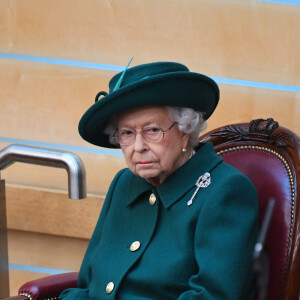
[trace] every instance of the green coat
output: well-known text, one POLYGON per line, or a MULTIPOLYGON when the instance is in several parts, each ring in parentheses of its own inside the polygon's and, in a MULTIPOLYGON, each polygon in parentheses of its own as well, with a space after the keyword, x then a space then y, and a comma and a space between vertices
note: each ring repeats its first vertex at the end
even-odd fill
POLYGON ((149 299, 162 300, 167 299, 236 300, 253 298, 248 293, 252 278, 251 265, 252 254, 257 236, 257 214, 258 208, 256 191, 251 181, 215 154, 212 144, 208 143, 203 145, 193 157, 171 175, 164 183, 156 188, 127 169, 121 170, 113 180, 108 193, 98 222, 85 255, 79 275, 78 288, 65 290, 61 296, 63 300, 106 299, 134 300, 149 299), (198 178, 206 172, 211 174, 211 184, 205 188, 200 188, 192 205, 188 206, 187 203, 196 190, 195 184, 198 178), (149 199, 152 193, 156 196, 151 198, 155 203, 150 204, 149 199))

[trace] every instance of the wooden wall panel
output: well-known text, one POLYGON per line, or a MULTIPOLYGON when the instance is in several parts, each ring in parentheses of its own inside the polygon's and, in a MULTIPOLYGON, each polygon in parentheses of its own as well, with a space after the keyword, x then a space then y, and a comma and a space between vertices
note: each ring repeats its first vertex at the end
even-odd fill
POLYGON ((259 88, 230 85, 219 84, 221 92, 221 97, 220 102, 215 112, 208 121, 208 130, 228 124, 243 122, 248 122, 253 119, 273 117, 281 125, 291 129, 299 135, 300 135, 300 124, 298 120, 300 111, 300 93, 259 88))
POLYGON ((69 271, 78 271, 80 268, 82 260, 88 244, 88 240, 63 237, 19 231, 9 230, 8 234, 9 246, 9 263, 20 266, 26 265, 24 269, 12 268, 9 273, 10 285, 10 292, 11 296, 18 294, 19 287, 28 281, 50 275, 41 272, 58 270, 69 271), (40 274, 36 272, 39 270, 34 269, 34 267, 45 268, 40 270, 40 274))
POLYGON ((98 70, 53 65, 47 64, 33 64, 29 62, 0 59, 0 80, 1 84, 0 95, 1 110, 0 127, 1 136, 3 136, 48 142, 83 145, 83 140, 79 137, 77 127, 80 119, 84 111, 88 109, 94 102, 95 96, 101 88, 107 88, 109 78, 115 73, 98 70))
POLYGON ((300 25, 299 6, 259 2, 251 0, 240 1, 232 0, 225 1, 217 0, 176 0, 149 0, 139 1, 107 0, 103 1, 95 0, 54 0, 50 1, 44 0, 2 0, 0 8, 2 20, 0 46, 1 51, 41 56, 72 59, 121 65, 125 65, 131 57, 135 55, 135 63, 160 60, 173 60, 187 63, 195 70, 213 76, 295 85, 299 85, 300 78, 299 60, 298 56, 300 47, 299 32, 300 25))
POLYGON ((90 239, 101 210, 103 202, 103 197, 90 196, 84 200, 74 200, 68 199, 67 195, 62 193, 20 188, 7 187, 6 193, 7 203, 7 225, 9 229, 35 232, 63 236, 73 237, 85 239, 90 239))
POLYGON ((46 268, 70 271, 78 271, 81 265, 82 259, 85 253, 89 239, 74 238, 58 236, 36 233, 12 230, 8 230, 9 249, 9 259, 10 263, 21 265, 26 261, 28 266, 34 266, 46 268))

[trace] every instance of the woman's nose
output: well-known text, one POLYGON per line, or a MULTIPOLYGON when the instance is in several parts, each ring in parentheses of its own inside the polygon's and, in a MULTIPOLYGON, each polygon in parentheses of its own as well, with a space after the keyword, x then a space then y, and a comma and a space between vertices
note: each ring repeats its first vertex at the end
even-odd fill
POLYGON ((144 139, 141 134, 142 133, 136 133, 136 137, 135 141, 133 145, 135 151, 140 152, 141 152, 148 148, 147 144, 146 144, 144 139))

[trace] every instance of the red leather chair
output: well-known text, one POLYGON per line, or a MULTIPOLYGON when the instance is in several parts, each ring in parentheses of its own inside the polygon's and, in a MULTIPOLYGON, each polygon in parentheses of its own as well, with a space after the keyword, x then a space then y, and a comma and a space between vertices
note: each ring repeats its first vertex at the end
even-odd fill
POLYGON ((213 142, 216 152, 228 163, 232 165, 249 177, 256 187, 259 198, 259 217, 261 222, 270 198, 275 200, 275 206, 268 233, 265 248, 269 262, 269 280, 267 288, 267 300, 298 300, 300 293, 300 251, 299 247, 300 229, 300 197, 298 192, 300 185, 300 142, 299 137, 289 130, 282 127, 272 119, 265 120, 259 119, 246 124, 240 124, 230 125, 211 131, 201 138, 201 141, 208 141, 213 142))
MULTIPOLYGON (((266 300, 293 300, 299 299, 300 293, 300 214, 300 197, 298 191, 300 187, 300 142, 299 137, 289 130, 279 126, 273 119, 264 120, 260 119, 249 123, 230 125, 213 130, 200 138, 201 142, 212 142, 217 153, 228 163, 234 166, 249 177, 256 187, 259 196, 260 222, 262 221, 269 199, 274 198, 275 206, 264 249, 267 254, 269 265, 269 273, 269 280, 266 287, 267 293, 266 300)), ((64 288, 76 286, 78 273, 71 273, 46 277, 24 284, 19 290, 19 296, 7 298, 13 300, 58 299, 58 295, 64 288)))

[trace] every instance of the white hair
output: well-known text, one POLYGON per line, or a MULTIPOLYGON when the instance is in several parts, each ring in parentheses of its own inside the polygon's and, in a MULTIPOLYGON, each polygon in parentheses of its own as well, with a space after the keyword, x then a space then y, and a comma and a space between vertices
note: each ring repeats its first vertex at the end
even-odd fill
MULTIPOLYGON (((198 145, 199 141, 199 137, 200 133, 206 129, 207 125, 203 118, 204 113, 193 110, 195 109, 180 107, 166 106, 167 111, 172 121, 176 122, 179 130, 185 133, 189 134, 188 148, 194 148, 198 145)), ((109 142, 114 145, 116 145, 113 135, 117 129, 117 117, 113 116, 109 121, 104 129, 104 133, 109 135, 109 142)))
POLYGON ((196 111, 194 109, 182 107, 176 107, 166 106, 168 112, 171 119, 175 122, 177 122, 178 129, 183 132, 189 134, 189 139, 188 146, 194 148, 198 145, 200 133, 206 129, 207 124, 203 117, 204 113, 196 111))

